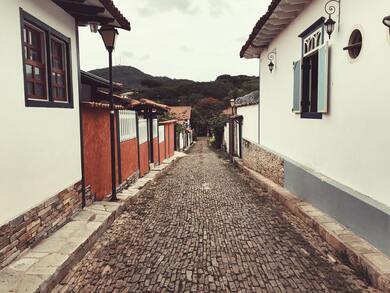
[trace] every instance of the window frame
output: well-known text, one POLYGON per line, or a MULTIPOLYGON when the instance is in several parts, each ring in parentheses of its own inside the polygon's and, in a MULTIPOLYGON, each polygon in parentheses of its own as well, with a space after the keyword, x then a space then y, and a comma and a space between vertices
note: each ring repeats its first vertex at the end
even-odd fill
POLYGON ((305 59, 308 59, 319 52, 319 48, 325 43, 325 25, 324 27, 325 18, 321 17, 310 26, 298 36, 301 40, 301 77, 300 81, 301 85, 301 95, 300 118, 307 119, 322 119, 323 113, 316 111, 318 112, 304 112, 302 107, 303 97, 303 63, 305 59), (321 32, 321 44, 316 46, 313 50, 309 50, 308 52, 305 52, 305 40, 311 35, 318 32, 321 32))
POLYGON ((63 34, 59 32, 20 8, 20 21, 22 61, 23 69, 24 84, 25 106, 30 107, 66 108, 74 108, 73 92, 72 73, 71 39, 63 34), (26 66, 24 51, 24 31, 25 23, 36 28, 44 33, 44 43, 42 48, 45 53, 44 60, 46 81, 45 82, 45 86, 47 94, 47 100, 30 99, 27 93, 27 81, 26 66), (51 77, 53 69, 52 66, 52 50, 51 43, 53 39, 58 42, 59 41, 63 43, 65 48, 64 52, 65 54, 64 59, 65 81, 65 88, 67 95, 67 101, 62 101, 54 100, 53 94, 51 77))

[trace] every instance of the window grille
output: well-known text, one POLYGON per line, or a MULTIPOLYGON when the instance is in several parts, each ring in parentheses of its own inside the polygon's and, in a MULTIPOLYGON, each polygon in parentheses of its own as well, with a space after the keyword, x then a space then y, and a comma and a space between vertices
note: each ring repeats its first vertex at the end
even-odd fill
POLYGON ((119 110, 119 115, 120 135, 120 142, 122 142, 136 138, 136 114, 134 111, 124 110, 119 110))

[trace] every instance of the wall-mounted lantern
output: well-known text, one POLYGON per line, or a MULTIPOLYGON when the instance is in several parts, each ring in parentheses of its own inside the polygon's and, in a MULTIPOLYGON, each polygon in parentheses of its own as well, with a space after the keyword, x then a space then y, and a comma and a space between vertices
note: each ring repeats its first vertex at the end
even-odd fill
POLYGON ((390 15, 386 17, 384 17, 383 22, 383 24, 389 28, 390 31, 390 15))
POLYGON ((336 6, 336 2, 338 6, 338 30, 339 32, 340 24, 340 16, 341 4, 341 0, 329 0, 325 5, 325 11, 328 15, 328 18, 324 24, 326 29, 327 34, 329 35, 329 39, 334 31, 336 22, 332 19, 332 16, 336 11, 337 10, 335 4, 336 6))
POLYGON ((275 67, 276 59, 276 49, 272 50, 272 51, 268 53, 267 57, 270 62, 268 66, 271 73, 272 73, 275 67))

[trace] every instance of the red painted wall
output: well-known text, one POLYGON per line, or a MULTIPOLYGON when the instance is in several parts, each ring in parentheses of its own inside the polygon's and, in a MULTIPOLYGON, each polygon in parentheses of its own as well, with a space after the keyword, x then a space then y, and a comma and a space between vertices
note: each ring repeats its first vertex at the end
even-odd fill
POLYGON ((164 144, 166 152, 166 158, 172 157, 174 154, 174 123, 164 124, 165 141, 164 144))
POLYGON ((110 138, 109 115, 109 111, 106 109, 91 108, 87 106, 82 106, 83 137, 84 159, 84 163, 85 181, 86 185, 91 185, 92 194, 95 194, 97 200, 102 200, 107 195, 111 193, 111 157, 110 138))
POLYGON ((173 122, 171 125, 170 123, 169 130, 169 134, 170 138, 169 145, 169 155, 171 158, 174 154, 174 143, 175 145, 174 138, 174 125, 175 125, 173 122))
POLYGON ((148 143, 146 140, 146 142, 140 145, 140 175, 141 177, 145 175, 145 174, 149 172, 149 154, 148 143))
POLYGON ((164 127, 164 150, 165 158, 169 158, 169 139, 170 141, 169 134, 169 124, 165 124, 164 127))
POLYGON ((154 164, 158 164, 159 163, 159 159, 158 154, 159 153, 158 146, 158 137, 157 137, 153 139, 153 152, 154 164))
POLYGON ((134 174, 138 169, 138 156, 137 139, 135 138, 121 143, 121 161, 122 183, 126 181, 126 179, 134 174))
POLYGON ((160 162, 162 163, 165 159, 165 143, 164 141, 159 144, 160 146, 160 162))

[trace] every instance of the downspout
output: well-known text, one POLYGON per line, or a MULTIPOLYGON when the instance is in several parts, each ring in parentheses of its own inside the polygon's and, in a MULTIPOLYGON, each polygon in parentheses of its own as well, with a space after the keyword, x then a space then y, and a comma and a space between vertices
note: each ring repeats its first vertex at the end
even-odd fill
POLYGON ((139 121, 138 112, 136 112, 136 135, 137 145, 138 161, 138 165, 139 177, 141 177, 140 158, 140 152, 139 135, 139 121))
POLYGON ((147 140, 148 144, 147 142, 148 150, 148 173, 150 170, 150 161, 151 163, 150 158, 150 134, 149 136, 150 130, 149 123, 148 119, 149 115, 147 111, 145 109, 145 114, 147 129, 147 140))
POLYGON ((258 143, 260 146, 260 92, 259 94, 258 109, 258 126, 257 124, 258 128, 258 143))
POLYGON ((242 144, 243 140, 242 135, 242 120, 239 120, 239 152, 240 152, 239 156, 242 160, 243 157, 242 150, 242 144))
POLYGON ((154 143, 153 126, 153 117, 151 109, 150 111, 150 121, 149 119, 150 127, 150 147, 151 159, 151 163, 154 163, 154 143))
POLYGON ((158 145, 157 143, 158 147, 158 159, 159 165, 161 164, 160 155, 160 148, 159 133, 159 124, 157 120, 157 137, 158 145))
POLYGON ((86 200, 85 179, 84 157, 83 131, 83 121, 82 117, 81 100, 81 92, 82 94, 81 85, 80 60, 79 36, 79 32, 77 24, 75 20, 76 45, 77 49, 77 59, 78 89, 79 95, 78 99, 79 103, 79 112, 80 134, 80 145, 81 167, 81 180, 82 202, 82 207, 83 209, 86 205, 86 200))
POLYGON ((119 111, 117 110, 115 111, 116 119, 116 127, 117 145, 117 151, 118 169, 118 180, 119 186, 120 186, 122 182, 121 163, 121 151, 120 132, 120 126, 119 115, 119 111))
POLYGON ((174 151, 177 151, 177 141, 176 126, 176 122, 174 125, 174 151))

